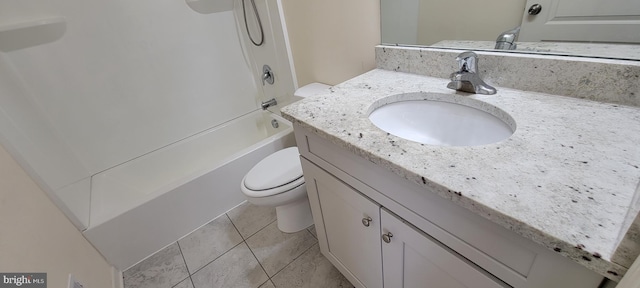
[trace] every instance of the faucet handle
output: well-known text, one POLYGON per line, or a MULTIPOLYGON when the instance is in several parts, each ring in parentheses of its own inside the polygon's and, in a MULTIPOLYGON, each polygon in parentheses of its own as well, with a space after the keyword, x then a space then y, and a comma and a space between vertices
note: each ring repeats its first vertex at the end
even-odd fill
POLYGON ((456 57, 456 61, 458 61, 459 71, 455 72, 451 74, 451 82, 447 84, 447 88, 471 93, 492 95, 496 93, 496 89, 493 87, 485 83, 481 78, 477 70, 478 56, 477 54, 471 51, 466 51, 461 53, 456 57))
POLYGON ((265 83, 265 82, 272 85, 274 84, 274 75, 271 69, 267 64, 263 65, 263 68, 262 83, 264 87, 265 83))
POLYGON ((477 63, 478 55, 472 51, 466 51, 461 53, 456 57, 456 61, 458 61, 459 72, 464 72, 477 73, 477 63))

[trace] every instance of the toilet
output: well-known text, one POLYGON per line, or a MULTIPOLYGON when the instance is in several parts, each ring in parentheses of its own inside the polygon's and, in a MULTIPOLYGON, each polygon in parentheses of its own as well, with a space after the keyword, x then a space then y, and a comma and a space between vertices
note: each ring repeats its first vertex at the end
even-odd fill
MULTIPOLYGON (((290 147, 278 151, 268 156, 255 165, 244 177, 241 184, 241 190, 249 202, 258 206, 271 206, 276 208, 277 225, 280 230, 287 233, 291 233, 303 230, 313 224, 313 220, 306 190, 305 182, 299 157, 299 151, 297 147, 290 147)), ((328 92, 326 91, 330 86, 319 83, 312 83, 296 90, 294 95, 300 97, 306 97, 328 92)))

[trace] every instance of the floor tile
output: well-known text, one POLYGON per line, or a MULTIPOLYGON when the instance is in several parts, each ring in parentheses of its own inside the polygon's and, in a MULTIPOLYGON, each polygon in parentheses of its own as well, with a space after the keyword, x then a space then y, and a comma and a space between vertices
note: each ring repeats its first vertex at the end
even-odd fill
POLYGON ((172 288, 193 288, 193 285, 190 277, 188 277, 181 282, 172 288))
POLYGON ((195 288, 205 288, 222 287, 226 288, 239 287, 249 287, 254 288, 259 286, 269 279, 268 277, 251 252, 245 243, 242 243, 237 246, 200 270, 191 276, 192 277, 195 288))
POLYGON ((302 287, 314 288, 319 287, 327 288, 342 287, 354 287, 321 253, 318 245, 316 244, 302 255, 298 258, 288 265, 271 279, 277 288, 302 287))
POLYGON ((317 234, 316 232, 315 225, 313 225, 308 228, 306 229, 316 238, 317 238, 317 234))
POLYGON ((186 266, 177 243, 174 243, 129 269, 123 273, 124 279, 124 286, 127 288, 144 288, 148 287, 159 288, 165 287, 170 288, 189 276, 186 266))
POLYGON ((192 273, 203 267, 243 241, 241 236, 234 227, 226 214, 224 214, 178 241, 188 269, 192 273))
POLYGON ((295 233, 285 233, 279 230, 277 226, 277 222, 273 222, 246 240, 249 247, 270 277, 274 275, 292 261, 306 251, 318 241, 305 229, 295 233))
POLYGON ((276 220, 276 213, 274 207, 258 206, 252 204, 248 202, 245 202, 227 213, 231 220, 238 230, 244 239, 246 239, 272 222, 276 220))
POLYGON ((259 287, 260 288, 275 288, 275 285, 270 281, 272 280, 270 280, 266 282, 259 287))

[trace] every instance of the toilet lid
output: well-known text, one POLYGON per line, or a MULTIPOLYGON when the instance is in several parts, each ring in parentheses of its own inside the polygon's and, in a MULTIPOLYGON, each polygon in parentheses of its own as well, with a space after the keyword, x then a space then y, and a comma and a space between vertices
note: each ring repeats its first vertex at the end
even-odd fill
POLYGON ((299 151, 297 147, 291 147, 276 152, 263 159, 250 170, 245 177, 244 184, 246 188, 255 191, 269 190, 286 184, 294 181, 302 177, 303 175, 302 169, 299 158, 299 151))

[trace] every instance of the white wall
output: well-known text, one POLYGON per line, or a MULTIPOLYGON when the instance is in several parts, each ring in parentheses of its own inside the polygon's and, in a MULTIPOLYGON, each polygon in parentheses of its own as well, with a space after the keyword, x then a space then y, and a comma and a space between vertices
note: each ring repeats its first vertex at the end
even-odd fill
POLYGON ((382 0, 382 42, 392 44, 430 45, 443 40, 479 40, 494 41, 500 33, 519 26, 521 22, 526 0, 490 0, 480 1, 458 0, 382 0))
POLYGON ((380 44, 380 1, 360 0, 326 0, 322 1, 308 0, 282 0, 283 7, 299 86, 314 82, 321 82, 334 85, 375 68, 375 45, 380 44))
POLYGON ((48 287, 67 287, 67 278, 70 272, 87 288, 111 288, 114 277, 111 267, 71 223, 65 217, 48 198, 45 194, 9 155, 1 145, 0 148, 0 271, 7 272, 47 272, 48 287))
POLYGON ((413 44, 418 43, 418 27, 420 0, 381 0, 381 35, 382 43, 395 44, 399 43, 408 44, 413 44))
POLYGON ((89 187, 85 185, 84 190, 73 190, 77 185, 65 185, 89 174, 64 141, 55 133, 49 121, 44 117, 42 112, 33 101, 30 93, 5 54, 0 53, 0 144, 5 146, 14 155, 20 155, 21 165, 27 169, 34 180, 50 194, 54 193, 53 187, 62 187, 56 198, 58 204, 78 227, 87 227, 89 223, 89 187))
POLYGON ((458 0, 420 0, 418 45, 430 45, 441 40, 482 40, 495 41, 499 34, 520 25, 526 0, 488 0, 480 1, 458 0))
MULTIPOLYGON (((156 0, 125 1, 17 0, 0 1, 0 25, 45 16, 62 16, 66 18, 66 31, 62 38, 54 42, 4 53, 0 59, 0 73, 12 87, 2 87, 3 92, 11 90, 0 99, 3 110, 7 103, 21 103, 11 111, 3 111, 5 119, 14 126, 0 131, 8 144, 21 154, 48 188, 67 192, 72 195, 82 193, 91 175, 149 152, 256 109, 261 100, 251 70, 243 57, 232 11, 210 14, 200 14, 190 9, 184 1, 156 0)), ((83 203, 81 208, 71 210, 86 210, 83 203)))

